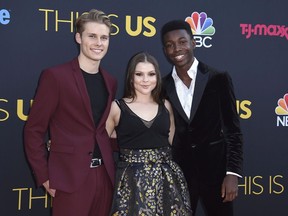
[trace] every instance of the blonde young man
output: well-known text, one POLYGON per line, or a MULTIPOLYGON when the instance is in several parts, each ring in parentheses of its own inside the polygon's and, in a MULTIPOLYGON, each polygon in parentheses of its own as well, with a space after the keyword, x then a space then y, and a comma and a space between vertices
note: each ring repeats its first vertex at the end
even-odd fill
POLYGON ((111 28, 111 23, 106 14, 101 11, 93 9, 88 13, 83 14, 76 20, 76 33, 75 38, 80 47, 79 56, 67 63, 50 68, 43 71, 35 97, 24 132, 24 140, 27 157, 31 165, 38 186, 44 186, 47 191, 53 198, 53 216, 93 216, 98 215, 105 216, 109 214, 111 203, 114 178, 114 163, 112 155, 112 150, 105 127, 105 123, 109 112, 111 103, 115 96, 117 85, 116 80, 103 69, 100 65, 101 60, 107 53, 111 28), (44 138, 49 130, 51 145, 48 158, 45 146, 44 138))

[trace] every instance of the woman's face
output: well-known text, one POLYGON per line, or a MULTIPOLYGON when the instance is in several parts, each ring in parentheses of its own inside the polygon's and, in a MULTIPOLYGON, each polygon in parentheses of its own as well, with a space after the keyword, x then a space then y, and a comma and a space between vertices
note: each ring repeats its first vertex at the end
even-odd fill
POLYGON ((133 79, 136 96, 137 95, 141 94, 146 95, 151 94, 152 90, 156 87, 157 82, 157 78, 155 69, 154 65, 148 62, 139 62, 136 66, 134 74, 134 81, 133 79))

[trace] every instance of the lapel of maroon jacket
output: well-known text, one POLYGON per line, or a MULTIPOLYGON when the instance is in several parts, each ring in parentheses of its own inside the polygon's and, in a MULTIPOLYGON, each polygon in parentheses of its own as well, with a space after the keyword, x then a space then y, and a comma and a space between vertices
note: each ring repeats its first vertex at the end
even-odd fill
POLYGON ((82 72, 79 65, 78 58, 76 58, 72 60, 73 75, 76 81, 77 86, 82 97, 82 100, 85 108, 89 115, 90 120, 92 125, 94 125, 94 122, 92 113, 90 100, 88 92, 86 86, 85 81, 83 77, 82 72))
POLYGON ((97 128, 102 127, 100 126, 106 123, 106 120, 110 111, 111 101, 114 100, 115 94, 115 90, 112 85, 112 79, 109 73, 107 73, 104 69, 100 67, 99 70, 100 74, 101 73, 104 80, 105 84, 108 94, 107 102, 106 107, 98 125, 97 128))
MULTIPOLYGON (((82 97, 82 98, 85 108, 89 115, 91 123, 94 125, 94 123, 89 94, 88 94, 84 78, 83 77, 82 72, 79 65, 78 58, 75 58, 72 62, 73 73, 79 90, 82 97)), ((105 123, 110 110, 111 101, 114 99, 115 95, 115 90, 112 85, 113 84, 112 79, 112 77, 104 70, 103 70, 100 66, 99 71, 102 75, 108 92, 107 104, 105 110, 97 127, 98 128, 105 123)))

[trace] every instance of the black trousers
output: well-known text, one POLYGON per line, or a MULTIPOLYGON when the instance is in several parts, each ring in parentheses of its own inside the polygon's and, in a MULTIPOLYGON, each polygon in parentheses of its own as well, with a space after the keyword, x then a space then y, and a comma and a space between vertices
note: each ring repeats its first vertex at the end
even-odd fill
POLYGON ((191 203, 191 207, 193 211, 193 216, 195 216, 196 215, 197 205, 201 203, 206 216, 233 216, 233 202, 223 202, 223 198, 221 196, 221 185, 214 186, 206 185, 201 184, 203 183, 194 184, 196 183, 191 184, 191 182, 188 182, 188 185, 191 203))

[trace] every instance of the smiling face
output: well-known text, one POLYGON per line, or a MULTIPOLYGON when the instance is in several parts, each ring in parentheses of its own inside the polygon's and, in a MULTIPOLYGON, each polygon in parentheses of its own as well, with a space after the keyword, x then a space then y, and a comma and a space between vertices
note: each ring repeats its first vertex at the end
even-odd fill
POLYGON ((84 30, 81 34, 77 32, 75 37, 77 42, 80 46, 80 57, 87 60, 96 62, 101 60, 106 54, 109 46, 109 39, 110 31, 109 27, 104 24, 95 22, 88 22, 85 24, 85 28, 84 30))
POLYGON ((145 95, 150 95, 151 93, 155 88, 157 84, 157 78, 155 68, 153 64, 149 62, 139 62, 136 66, 133 78, 134 87, 136 95, 140 94, 145 95))
POLYGON ((175 65, 177 71, 180 70, 185 70, 187 71, 191 66, 194 60, 194 53, 193 51, 195 47, 195 42, 187 32, 183 29, 178 29, 180 30, 173 30, 166 33, 163 37, 164 52, 169 61, 174 65, 175 65))

